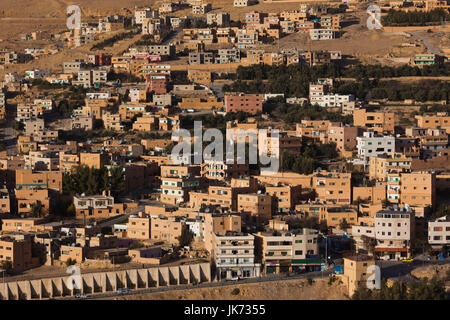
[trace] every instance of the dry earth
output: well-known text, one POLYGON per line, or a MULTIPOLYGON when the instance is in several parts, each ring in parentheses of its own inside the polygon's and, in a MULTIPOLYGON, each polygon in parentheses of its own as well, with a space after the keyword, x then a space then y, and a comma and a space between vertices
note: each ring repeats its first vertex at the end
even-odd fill
POLYGON ((232 285, 221 287, 181 290, 119 297, 114 300, 203 300, 338 300, 347 299, 346 294, 347 289, 344 285, 334 282, 330 287, 328 284, 328 279, 317 279, 310 287, 305 280, 298 280, 232 285), (240 289, 238 295, 234 292, 236 288, 240 289))

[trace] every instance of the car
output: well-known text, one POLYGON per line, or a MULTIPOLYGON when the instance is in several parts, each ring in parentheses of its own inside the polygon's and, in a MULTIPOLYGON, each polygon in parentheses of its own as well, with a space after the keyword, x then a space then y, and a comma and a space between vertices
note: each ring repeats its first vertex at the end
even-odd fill
POLYGON ((403 262, 410 263, 414 261, 414 259, 412 258, 410 259, 406 259, 400 260, 403 262))
POLYGON ((86 294, 78 293, 80 294, 76 294, 75 297, 75 298, 80 299, 86 299, 87 297, 87 295, 86 294))
POLYGON ((120 288, 117 290, 117 294, 121 295, 122 294, 126 294, 130 292, 131 291, 127 288, 120 288))

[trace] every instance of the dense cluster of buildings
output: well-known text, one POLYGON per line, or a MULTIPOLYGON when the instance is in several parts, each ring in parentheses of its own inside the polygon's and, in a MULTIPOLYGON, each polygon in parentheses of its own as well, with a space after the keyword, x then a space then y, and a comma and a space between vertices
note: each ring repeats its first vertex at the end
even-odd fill
MULTIPOLYGON (((364 279, 365 271, 376 259, 401 260, 413 257, 419 241, 428 244, 433 252, 445 251, 450 241, 450 223, 447 216, 431 218, 439 206, 438 196, 450 190, 449 151, 450 115, 444 112, 416 114, 412 125, 402 125, 397 113, 358 100, 354 95, 333 93, 333 79, 322 78, 310 83, 308 97, 286 97, 282 94, 253 94, 226 92, 221 96, 207 87, 213 80, 212 70, 193 67, 186 72, 187 78, 180 81, 170 62, 178 54, 174 43, 130 47, 122 56, 94 52, 83 59, 64 62, 60 74, 34 69, 22 75, 11 73, 6 76, 0 96, 0 121, 13 123, 18 132, 16 145, 0 150, 0 267, 16 274, 42 265, 55 266, 73 263, 81 265, 91 261, 130 262, 140 264, 159 265, 180 260, 178 246, 191 252, 182 258, 200 257, 211 262, 217 279, 250 278, 275 273, 325 270, 331 261, 327 251, 329 242, 353 240, 354 245, 344 260, 344 277, 352 293, 364 279), (266 175, 246 160, 242 163, 212 160, 193 165, 190 158, 177 163, 170 155, 172 147, 185 139, 171 133, 191 128, 183 122, 185 112, 211 112, 215 116, 245 113, 244 119, 227 121, 224 133, 228 141, 248 143, 247 130, 280 129, 278 138, 268 137, 266 149, 282 163, 279 174, 266 175), (353 118, 351 122, 304 119, 290 127, 273 122, 265 107, 273 95, 288 107, 309 103, 313 107, 353 118), (300 158, 307 144, 332 145, 340 159, 315 159, 321 164, 309 174, 298 174, 283 166, 283 154, 300 158), (81 92, 76 106, 63 112, 62 98, 68 89, 81 92), (48 80, 49 89, 36 95, 32 79, 48 80), (137 77, 122 84, 115 78, 119 74, 137 77), (17 93, 14 104, 7 108, 11 92, 17 93), (62 92, 56 98, 50 85, 55 85, 62 92), (193 241, 184 242, 187 233, 193 241)), ((181 28, 189 66, 235 64, 247 66, 258 64, 275 65, 304 63, 311 66, 341 59, 340 52, 312 52, 295 50, 274 52, 253 49, 258 43, 294 32, 308 32, 313 40, 332 39, 341 31, 339 15, 314 14, 309 10, 285 11, 278 14, 247 12, 242 27, 230 27, 230 14, 211 12, 211 5, 199 2, 163 2, 159 10, 136 8, 132 20, 117 15, 101 19, 96 27, 87 24, 71 33, 74 47, 86 42, 96 33, 118 30, 130 24, 140 25, 143 35, 164 35, 164 30, 181 28), (161 15, 173 12, 186 5, 191 6, 194 15, 206 15, 209 28, 183 28, 184 20, 161 15), (233 44, 230 48, 207 51, 204 44, 233 44)), ((0 51, 0 64, 23 63, 25 58, 12 52, 0 51)), ((424 54, 415 58, 415 64, 430 64, 424 54)), ((234 6, 249 6, 251 1, 235 0, 234 6)))

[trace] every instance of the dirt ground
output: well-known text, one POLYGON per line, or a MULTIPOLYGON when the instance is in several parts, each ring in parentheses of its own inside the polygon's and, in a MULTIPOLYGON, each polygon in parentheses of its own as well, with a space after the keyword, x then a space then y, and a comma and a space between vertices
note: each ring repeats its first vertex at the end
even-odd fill
POLYGON ((330 287, 328 284, 328 279, 317 279, 310 287, 305 280, 295 280, 248 284, 234 285, 220 287, 170 291, 166 292, 138 295, 118 297, 114 300, 197 300, 340 300, 347 299, 346 294, 347 289, 344 285, 334 282, 330 287))
MULTIPOLYGON (((306 50, 330 50, 341 51, 343 55, 354 56, 364 63, 381 63, 390 65, 400 63, 407 63, 414 54, 426 52, 426 48, 421 39, 426 38, 433 46, 441 48, 448 48, 450 40, 441 34, 424 32, 419 35, 411 36, 405 33, 385 33, 379 30, 368 30, 365 24, 368 15, 362 10, 346 15, 343 24, 343 35, 338 39, 319 41, 311 41, 308 34, 293 34, 271 44, 258 46, 269 51, 280 50, 295 47, 306 50), (403 46, 410 43, 416 46, 403 46)), ((66 9, 68 5, 73 3, 69 0, 15 0, 13 7, 10 0, 0 0, 0 47, 22 50, 27 47, 52 47, 56 44, 48 41, 20 41, 20 35, 38 30, 58 33, 66 30, 65 21, 66 9)), ((82 21, 96 21, 103 16, 116 13, 129 15, 133 14, 135 6, 151 6, 158 8, 163 0, 78 0, 77 4, 82 9, 82 21)), ((17 66, 7 66, 3 72, 22 72, 32 67, 53 71, 60 70, 63 62, 85 57, 86 53, 94 43, 72 50, 65 49, 51 56, 43 57, 28 64, 17 66)), ((233 8, 233 0, 209 0, 213 5, 213 12, 230 12, 233 20, 243 19, 245 13, 254 10, 262 12, 279 12, 285 10, 299 9, 301 3, 263 3, 249 7, 233 8)), ((111 48, 107 48, 103 51, 118 55, 141 36, 121 41, 111 48)), ((181 16, 192 15, 190 8, 174 12, 171 16, 181 16)), ((174 61, 175 66, 183 61, 174 61)), ((110 37, 111 33, 104 36, 110 37)))
POLYGON ((428 266, 415 268, 411 273, 414 277, 419 278, 421 279, 426 277, 429 279, 436 275, 439 279, 446 279, 448 270, 450 270, 450 265, 446 265, 428 266))

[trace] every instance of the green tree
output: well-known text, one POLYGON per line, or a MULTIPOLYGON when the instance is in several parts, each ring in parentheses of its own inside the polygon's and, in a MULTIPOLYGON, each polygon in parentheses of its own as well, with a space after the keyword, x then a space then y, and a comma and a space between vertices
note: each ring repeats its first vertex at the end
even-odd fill
POLYGON ((41 203, 37 202, 38 203, 33 203, 31 206, 31 211, 30 215, 35 218, 41 217, 42 212, 41 211, 42 207, 41 203))
POLYGON ((179 242, 179 246, 181 247, 190 246, 191 242, 193 241, 194 235, 189 228, 189 226, 185 225, 183 225, 182 229, 181 234, 177 239, 179 242))
POLYGON ((343 218, 339 225, 340 229, 346 231, 350 226, 345 218, 343 218))

